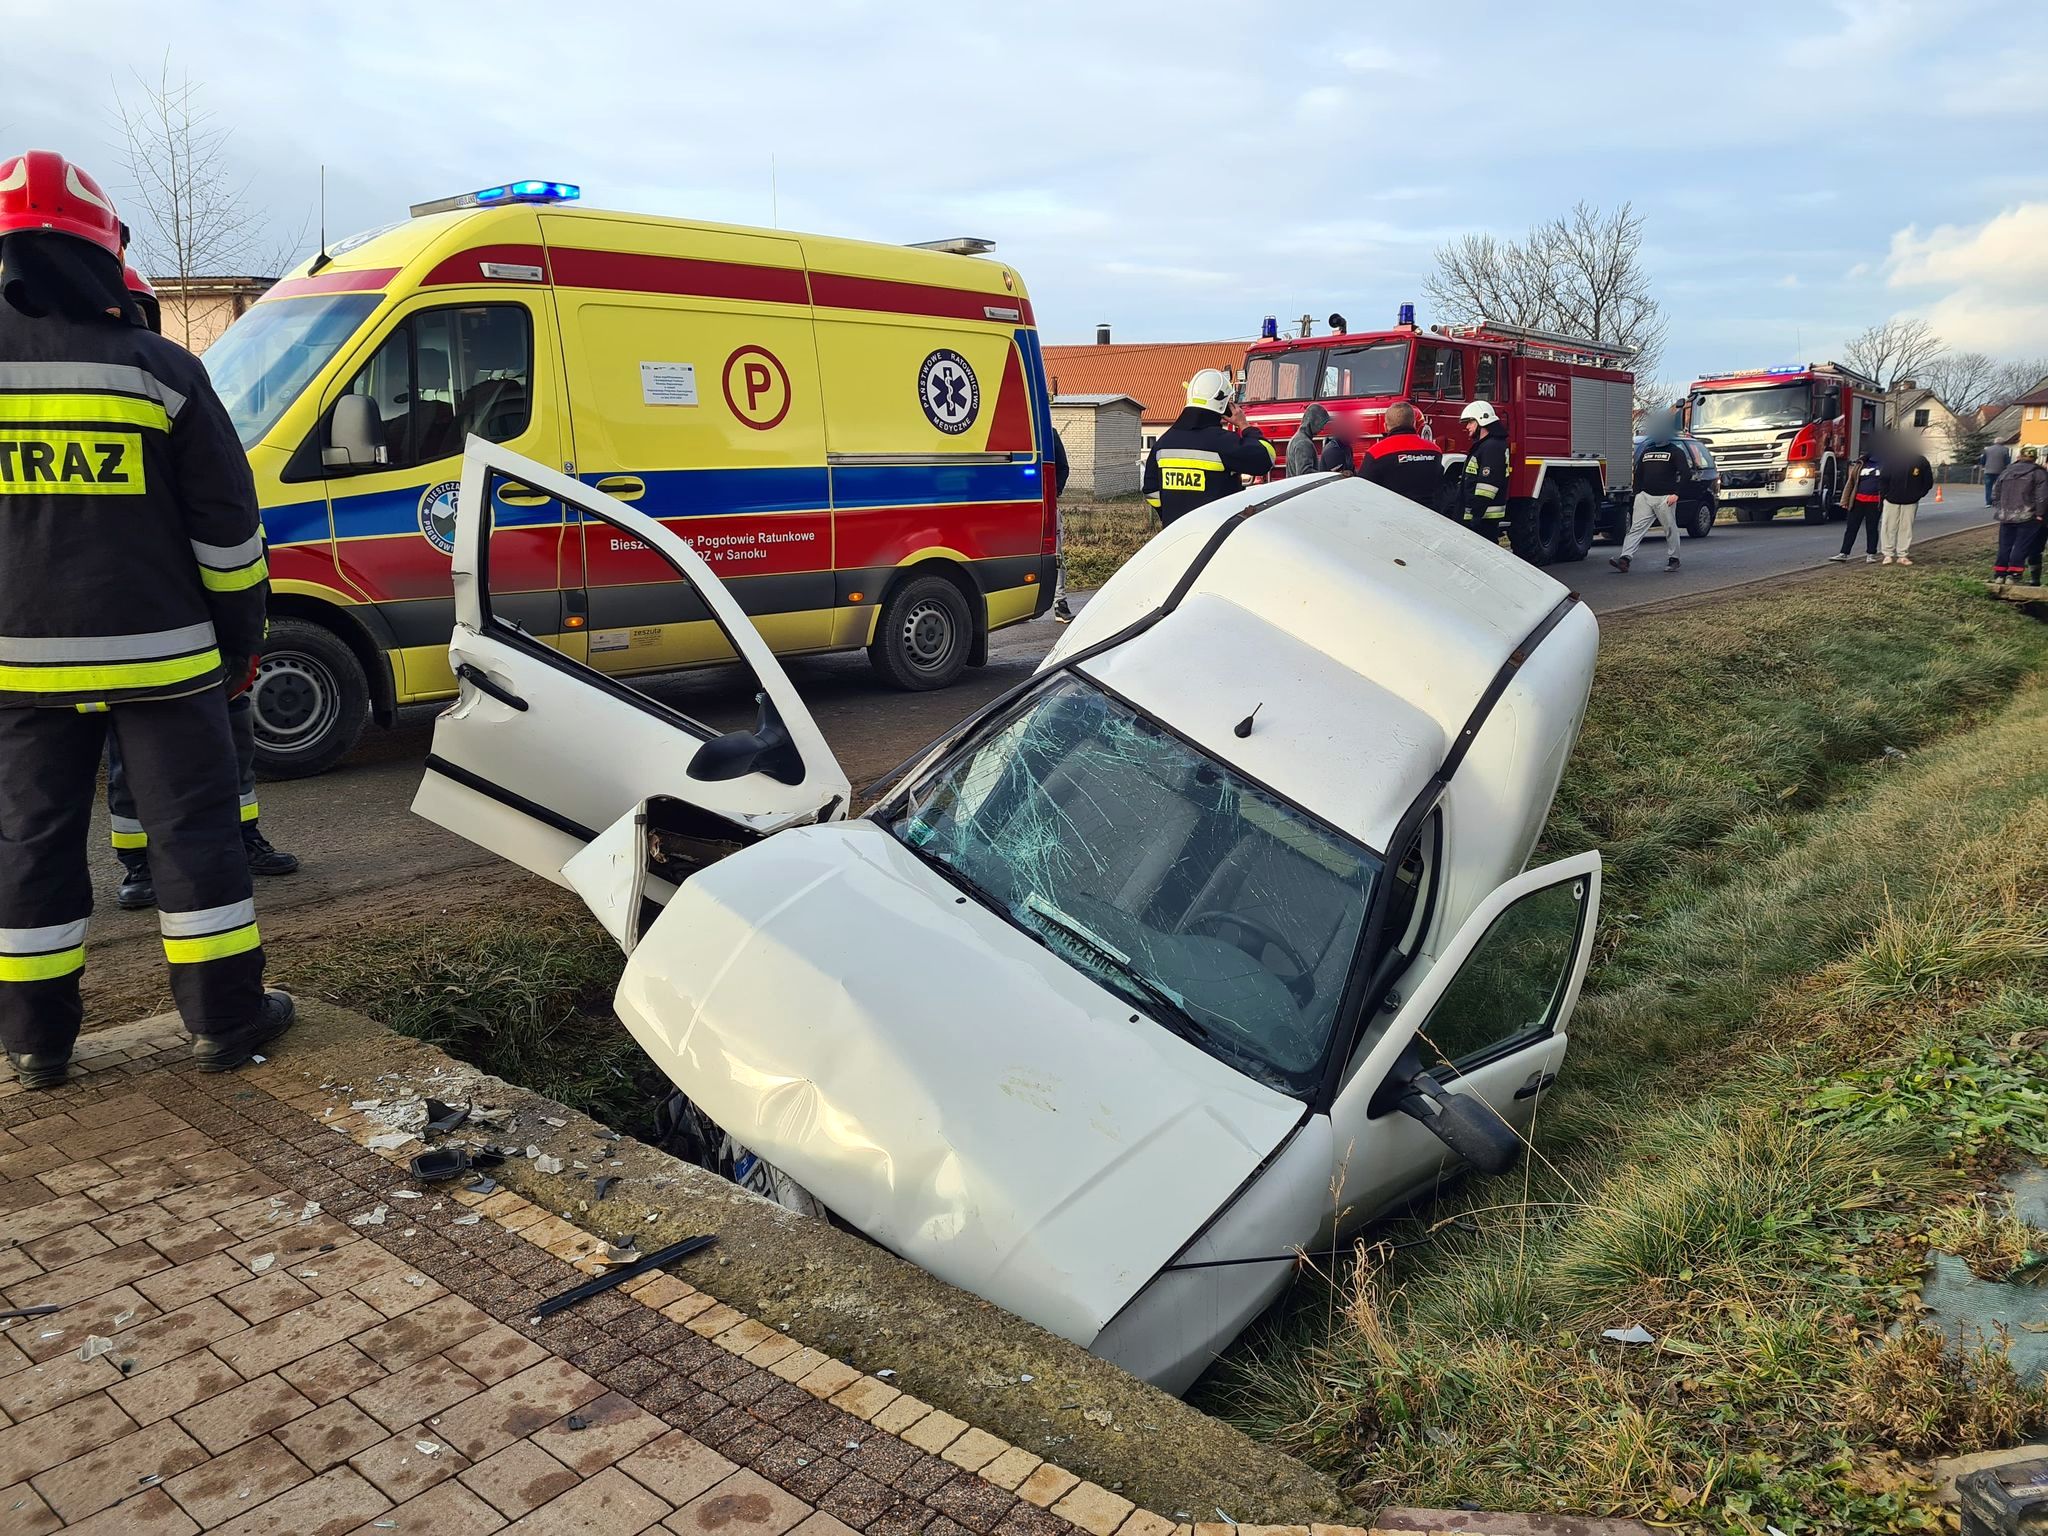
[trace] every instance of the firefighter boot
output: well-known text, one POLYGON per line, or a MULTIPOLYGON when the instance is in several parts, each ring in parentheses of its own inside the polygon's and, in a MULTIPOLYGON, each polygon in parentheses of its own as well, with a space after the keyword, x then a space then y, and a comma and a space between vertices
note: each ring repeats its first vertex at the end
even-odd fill
POLYGON ((280 989, 268 989, 264 994, 260 1013, 256 1021, 229 1034, 193 1037, 192 1054, 200 1071, 214 1073, 232 1071, 249 1062, 260 1047, 282 1035, 295 1021, 295 1003, 290 994, 280 989))
POLYGON ((117 905, 123 910, 144 910, 154 906, 156 901, 155 891, 147 850, 124 850, 116 851, 123 873, 117 892, 117 905))
POLYGON ((260 832, 256 822, 248 822, 243 825, 243 839, 249 869, 253 876, 282 876, 294 873, 300 868, 300 861, 295 855, 275 849, 260 832))
POLYGON ((45 1089, 61 1085, 67 1079, 71 1058, 69 1052, 59 1055, 52 1053, 19 1053, 9 1050, 6 1054, 9 1062, 15 1069, 18 1079, 25 1090, 45 1089))

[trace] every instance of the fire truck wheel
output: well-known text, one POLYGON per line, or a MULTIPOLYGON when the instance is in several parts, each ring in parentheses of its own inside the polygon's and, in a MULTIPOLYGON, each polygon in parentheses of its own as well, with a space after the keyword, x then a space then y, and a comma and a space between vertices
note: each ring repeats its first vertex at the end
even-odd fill
POLYGON ((1824 500, 1813 500, 1803 504, 1802 513, 1804 522, 1811 525, 1824 524, 1829 521, 1829 508, 1824 500))
POLYGON ((1510 545, 1516 555, 1533 565, 1546 565, 1557 559, 1566 521, 1563 501, 1555 484, 1546 483, 1535 498, 1520 498, 1510 504, 1506 520, 1510 545))
POLYGON ((272 620, 251 693, 257 773, 268 780, 309 777, 326 771, 351 750, 361 734, 369 715, 369 683, 353 650, 329 629, 306 620, 282 617, 272 620))
POLYGON ((1597 515, 1597 502, 1592 488, 1584 479, 1576 479, 1563 489, 1563 515, 1554 560, 1560 563, 1583 560, 1591 550, 1594 541, 1597 515))
POLYGON ((895 686, 910 692, 949 687, 966 667, 975 637, 967 600, 952 582, 941 576, 917 576, 903 583, 885 603, 869 653, 872 666, 895 686))

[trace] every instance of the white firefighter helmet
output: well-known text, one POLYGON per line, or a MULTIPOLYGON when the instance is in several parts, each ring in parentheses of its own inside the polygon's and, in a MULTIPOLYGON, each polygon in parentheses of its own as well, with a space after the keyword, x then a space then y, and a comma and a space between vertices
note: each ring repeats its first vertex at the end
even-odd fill
POLYGON ((1461 413, 1460 420, 1473 428, 1483 428, 1496 423, 1499 418, 1492 405, 1488 401, 1480 400, 1467 405, 1461 413))
POLYGON ((1208 368, 1197 371, 1187 385, 1186 405, 1214 411, 1220 415, 1228 411, 1232 403, 1234 393, 1228 375, 1220 369, 1208 368))

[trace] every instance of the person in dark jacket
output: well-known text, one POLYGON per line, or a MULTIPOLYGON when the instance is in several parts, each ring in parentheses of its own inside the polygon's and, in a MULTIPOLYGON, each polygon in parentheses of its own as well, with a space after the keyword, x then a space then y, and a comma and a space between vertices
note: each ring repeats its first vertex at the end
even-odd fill
POLYGON ((1635 453, 1633 469, 1634 498, 1630 524, 1618 556, 1611 558, 1609 564, 1624 575, 1630 571, 1633 557, 1653 523, 1663 526, 1667 547, 1666 573, 1680 569, 1680 536, 1676 518, 1678 494, 1685 476, 1686 465, 1677 416, 1667 410, 1646 423, 1645 437, 1635 453))
POLYGON ((1878 563, 1877 547, 1883 504, 1880 468, 1873 452, 1867 450, 1856 460, 1856 468, 1844 487, 1843 504, 1846 513, 1844 533, 1839 551, 1828 558, 1831 563, 1844 563, 1850 559, 1859 529, 1865 538, 1865 564, 1878 563))
POLYGON ((1460 418, 1472 431, 1471 445, 1464 466, 1460 509, 1475 531, 1486 532, 1481 526, 1487 518, 1506 509, 1510 464, 1510 447, 1507 431, 1490 402, 1480 400, 1465 407, 1460 418))
POLYGON ((240 833, 226 697, 264 640, 267 576, 255 488, 234 427, 197 358, 146 330, 122 282, 117 216, 97 182, 57 153, 33 151, 0 159, 0 1039, 25 1089, 64 1082, 82 1017, 80 981, 92 891, 85 851, 99 764, 110 731, 119 739, 153 851, 170 988, 203 1071, 232 1070, 292 1023, 291 997, 263 989, 264 964, 240 833))
MULTIPOLYGON (((1999 536, 1992 586, 1998 592, 2025 580, 2030 562, 2038 562, 2044 540, 2048 535, 2048 471, 2039 462, 2039 447, 2029 444, 2020 448, 2020 457, 2000 473, 1994 504, 1999 536)), ((2040 587, 2039 564, 2034 563, 2032 586, 2040 587)))
POLYGON ((1323 446, 1319 442, 1330 422, 1330 412, 1319 403, 1311 403, 1305 409, 1296 431, 1288 441, 1285 462, 1285 474, 1290 478, 1315 472, 1323 466, 1323 446))
MULTIPOLYGON (((113 849, 122 871, 116 894, 117 903, 123 910, 143 910, 155 905, 154 883, 149 868, 147 836, 131 791, 117 741, 110 733, 107 748, 107 801, 113 849)), ((296 855, 276 849, 261 831, 254 773, 255 739, 252 699, 247 688, 230 696, 228 712, 236 759, 242 836, 251 874, 270 877, 294 874, 301 865, 296 855)), ((123 281, 148 330, 161 334, 161 309, 152 285, 130 266, 124 266, 123 281)), ((120 257, 126 262, 130 231, 122 224, 120 257)))
POLYGON ((1387 408, 1384 419, 1385 433, 1366 450, 1359 472, 1361 477, 1435 511, 1438 507, 1444 478, 1442 456, 1435 442, 1416 433, 1417 416, 1416 408, 1407 401, 1397 401, 1387 408))
POLYGON ((1188 385, 1186 406, 1169 429, 1159 437, 1146 461, 1141 491, 1164 527, 1197 508, 1242 489, 1242 476, 1269 473, 1276 459, 1275 446, 1255 427, 1244 424, 1227 376, 1218 368, 1199 370, 1188 385))
POLYGON ((1993 506, 1997 477, 2012 465, 2012 450, 2004 443, 1987 444, 1980 454, 1979 462, 1982 472, 1985 506, 1993 506))
POLYGON ((1073 614, 1066 597, 1066 577, 1063 517, 1061 509, 1065 488, 1070 478, 1070 465, 1062 437, 1055 428, 1052 435, 1052 466, 1054 474, 1057 555, 1055 578, 1055 594, 1050 615, 1061 624, 1071 622, 1073 614))
POLYGON ((1917 506, 1933 486, 1933 470, 1927 459, 1916 451, 1895 431, 1880 440, 1877 454, 1883 500, 1879 540, 1882 564, 1912 565, 1909 555, 1917 506))

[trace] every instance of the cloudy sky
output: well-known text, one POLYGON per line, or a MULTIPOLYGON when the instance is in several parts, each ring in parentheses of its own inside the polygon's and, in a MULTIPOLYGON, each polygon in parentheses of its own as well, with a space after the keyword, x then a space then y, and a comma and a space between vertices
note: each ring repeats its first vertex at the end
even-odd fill
POLYGON ((1437 244, 1468 229, 1514 234, 1580 200, 1631 201, 1648 217, 1646 258, 1671 321, 1665 375, 1829 356, 1858 328, 1900 312, 1926 316, 1953 345, 2009 356, 2048 354, 2048 29, 2039 0, 1699 0, 1687 5, 1472 0, 1433 6, 1035 0, 1010 6, 805 0, 773 6, 630 0, 260 4, 231 0, 92 5, 87 28, 76 0, 1 0, 13 61, 0 102, 0 144, 63 148, 122 189, 112 103, 169 62, 198 82, 276 245, 309 227, 319 165, 328 166, 328 224, 335 234, 389 222, 414 201, 529 174, 579 181, 592 204, 898 241, 983 234, 1026 276, 1048 341, 1086 340, 1106 320, 1121 341, 1250 335, 1264 312, 1380 318, 1417 297, 1437 244))

